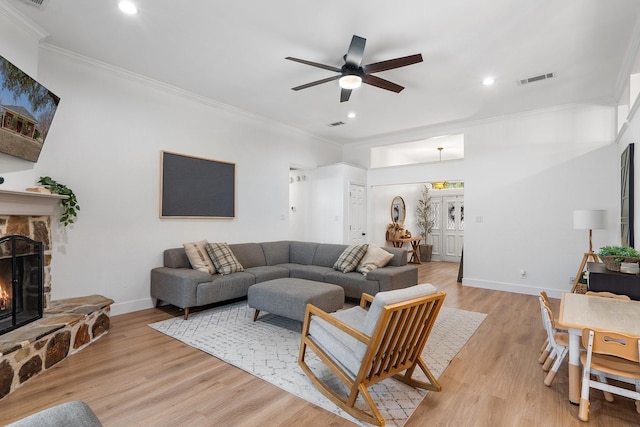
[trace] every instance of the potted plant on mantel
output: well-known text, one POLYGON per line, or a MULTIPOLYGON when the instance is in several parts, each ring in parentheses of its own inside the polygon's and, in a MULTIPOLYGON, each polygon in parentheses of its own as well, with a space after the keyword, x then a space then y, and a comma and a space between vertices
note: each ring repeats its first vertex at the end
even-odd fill
POLYGON ((72 190, 65 185, 58 182, 47 176, 44 176, 39 179, 38 183, 52 192, 61 195, 68 196, 67 198, 59 200, 62 207, 62 213, 59 220, 65 227, 75 222, 77 218, 78 212, 80 210, 80 206, 78 205, 76 196, 72 190))
POLYGON ((420 258, 421 262, 430 262, 432 255, 433 245, 428 243, 428 237, 433 227, 433 222, 431 214, 431 197, 429 194, 429 189, 427 185, 424 185, 421 198, 418 200, 418 204, 416 210, 417 222, 417 226, 424 243, 419 245, 420 249, 420 258))

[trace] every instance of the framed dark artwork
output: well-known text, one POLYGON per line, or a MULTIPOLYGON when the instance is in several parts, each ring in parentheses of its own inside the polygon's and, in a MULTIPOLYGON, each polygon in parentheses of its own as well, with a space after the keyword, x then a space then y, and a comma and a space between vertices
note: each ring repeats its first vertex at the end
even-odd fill
POLYGON ((634 143, 628 145, 621 155, 621 245, 634 247, 634 143))
POLYGON ((165 151, 161 152, 160 218, 235 218, 235 163, 231 163, 165 151))
POLYGON ((58 106, 60 98, 0 55, 0 152, 33 162, 37 162, 47 136, 58 106))

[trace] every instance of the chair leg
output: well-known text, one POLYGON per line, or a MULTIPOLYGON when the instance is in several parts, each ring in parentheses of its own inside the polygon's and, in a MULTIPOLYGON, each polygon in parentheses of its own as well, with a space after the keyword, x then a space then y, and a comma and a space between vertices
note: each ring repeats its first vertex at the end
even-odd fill
POLYGON ((590 384, 590 370, 585 366, 589 366, 591 360, 588 360, 588 364, 583 367, 582 378, 582 383, 580 400, 579 405, 578 418, 582 421, 588 421, 589 409, 590 404, 589 400, 590 384))
POLYGON ((184 320, 188 320, 188 318, 190 311, 189 307, 185 307, 187 308, 184 308, 184 320))
POLYGON ((546 376, 544 382, 545 386, 550 386, 558 371, 569 349, 563 349, 557 357, 553 365, 546 376))
POLYGON ((549 349, 545 348, 539 357, 538 361, 540 364, 544 364, 544 363, 547 359, 548 358, 550 353, 549 349))
POLYGON ((542 352, 546 349, 547 349, 548 344, 548 340, 545 340, 542 346, 541 347, 540 352, 542 352))
POLYGON ((554 362, 557 357, 556 351, 554 349, 544 363, 542 367, 543 371, 547 372, 551 369, 550 368, 554 362))
MULTIPOLYGON (((612 393, 604 390, 602 390, 604 396, 606 401, 609 402, 614 402, 614 397, 612 393)), ((607 383, 607 381, 606 376, 602 375, 597 375, 599 382, 603 383, 607 383)))

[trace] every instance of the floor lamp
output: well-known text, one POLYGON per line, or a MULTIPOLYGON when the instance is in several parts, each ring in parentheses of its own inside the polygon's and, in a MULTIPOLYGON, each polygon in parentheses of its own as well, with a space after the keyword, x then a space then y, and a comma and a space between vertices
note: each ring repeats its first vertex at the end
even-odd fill
POLYGON ((571 292, 574 293, 588 261, 599 262, 596 254, 593 250, 592 243, 592 229, 606 229, 606 210, 575 210, 573 213, 573 225, 574 229, 589 229, 589 251, 584 253, 580 266, 574 280, 571 292))

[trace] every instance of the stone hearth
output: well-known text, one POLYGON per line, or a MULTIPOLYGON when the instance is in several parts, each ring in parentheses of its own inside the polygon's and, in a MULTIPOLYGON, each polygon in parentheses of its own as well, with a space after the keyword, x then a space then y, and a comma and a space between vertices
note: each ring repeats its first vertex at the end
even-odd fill
POLYGON ((79 351, 109 331, 110 327, 110 306, 114 301, 99 295, 89 296, 52 301, 50 307, 45 309, 43 318, 35 321, 23 327, 0 336, 0 399, 24 384, 27 380, 50 368, 67 357, 79 351))
POLYGON ((43 243, 44 249, 44 269, 43 273, 44 297, 44 310, 42 318, 0 336, 0 399, 24 384, 28 380, 50 368, 71 355, 81 350, 109 331, 110 325, 110 308, 113 300, 99 295, 95 295, 51 301, 52 222, 59 211, 59 201, 67 196, 34 192, 0 190, 0 236, 11 235, 22 235, 43 243))

